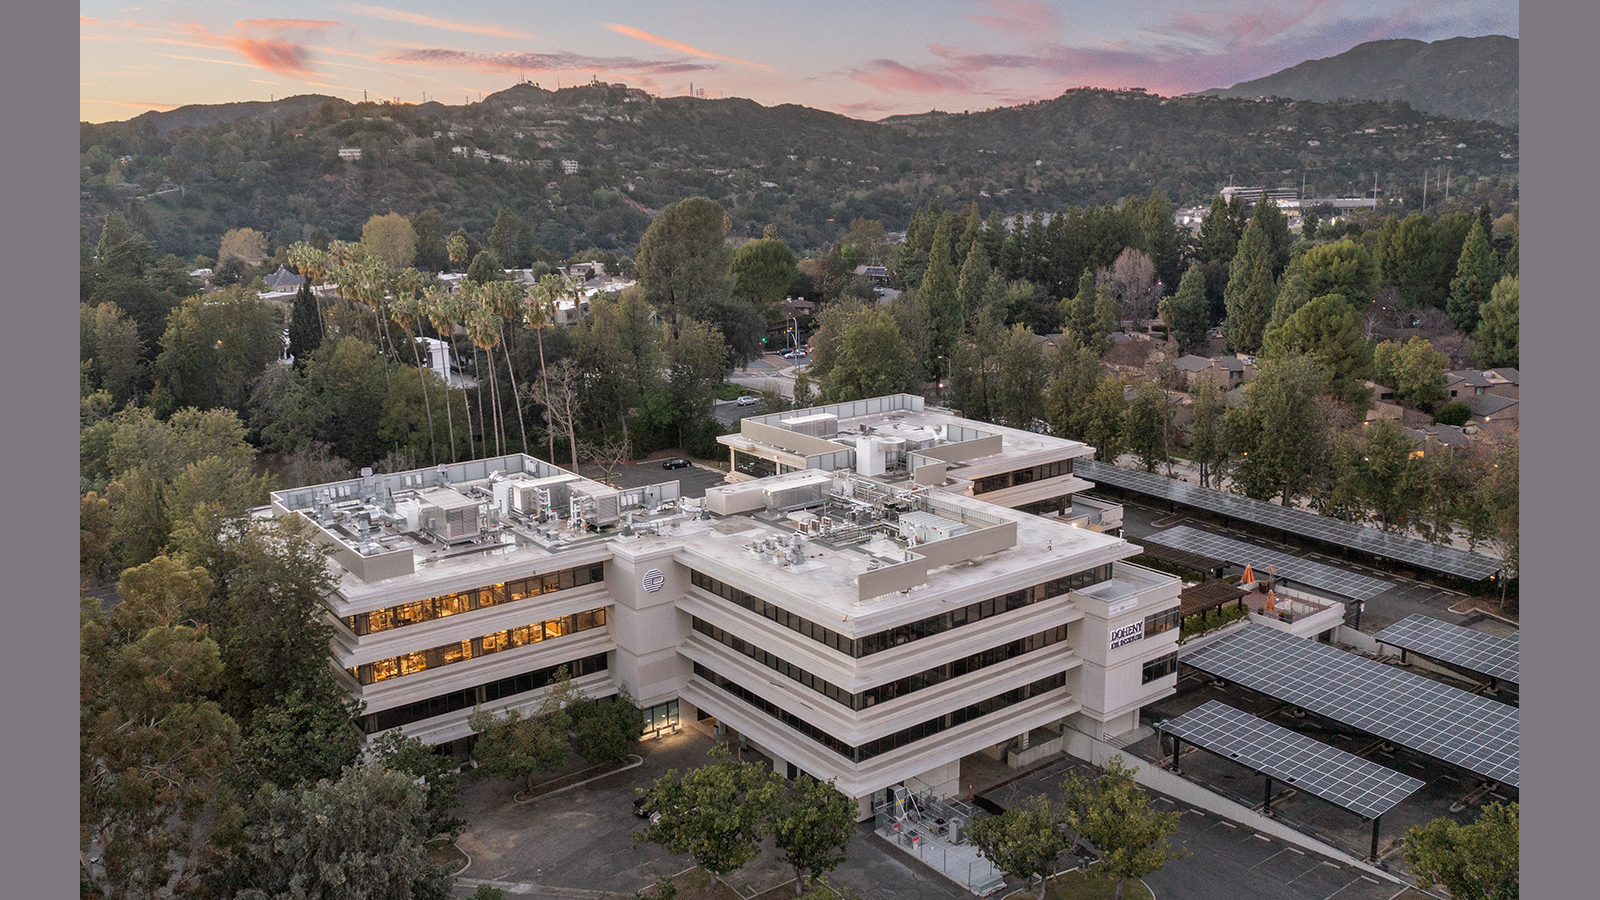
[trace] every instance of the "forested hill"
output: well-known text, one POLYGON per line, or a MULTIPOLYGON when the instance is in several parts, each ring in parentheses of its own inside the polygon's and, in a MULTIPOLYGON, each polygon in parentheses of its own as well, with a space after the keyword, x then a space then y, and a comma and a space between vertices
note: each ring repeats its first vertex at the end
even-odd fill
POLYGON ((1519 39, 1500 35, 1461 37, 1427 43, 1415 40, 1385 40, 1364 43, 1333 57, 1307 61, 1276 73, 1227 88, 1205 91, 1206 95, 1228 98, 1271 96, 1323 102, 1343 98, 1404 102, 1426 114, 1489 121, 1514 127, 1518 124, 1519 96, 1519 39))
POLYGON ((1226 184, 1308 185, 1315 196, 1361 195, 1378 178, 1385 197, 1403 201, 1420 190, 1424 168, 1449 169, 1462 202, 1514 201, 1518 166, 1516 129, 1485 122, 1426 117, 1402 103, 1166 98, 1136 90, 1077 89, 1046 101, 973 113, 932 113, 867 122, 800 106, 765 107, 744 99, 658 98, 623 85, 601 83, 550 91, 525 83, 467 105, 360 103, 311 96, 146 114, 126 122, 81 125, 83 220, 91 243, 107 210, 122 209, 134 227, 180 258, 213 255, 224 230, 249 226, 287 244, 318 227, 349 240, 372 214, 437 209, 449 231, 461 226, 481 241, 502 207, 531 223, 537 244, 559 257, 593 246, 631 251, 656 209, 689 196, 710 196, 730 212, 733 237, 758 237, 769 223, 790 246, 811 251, 837 239, 856 216, 881 220, 890 230, 904 228, 914 210, 935 198, 947 208, 975 201, 983 215, 1104 204, 1159 188, 1177 207, 1204 204, 1226 184), (359 161, 341 160, 340 148, 360 148, 359 161))

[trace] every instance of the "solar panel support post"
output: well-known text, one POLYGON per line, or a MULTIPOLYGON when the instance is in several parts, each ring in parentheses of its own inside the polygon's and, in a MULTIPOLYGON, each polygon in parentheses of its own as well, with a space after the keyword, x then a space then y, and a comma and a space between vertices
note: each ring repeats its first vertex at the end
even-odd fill
POLYGON ((1375 864, 1378 862, 1378 838, 1381 815, 1372 819, 1372 830, 1369 859, 1375 864))
POLYGON ((1171 734, 1173 753, 1172 762, 1168 770, 1175 774, 1181 774, 1181 769, 1179 765, 1179 760, 1181 752, 1181 739, 1175 734, 1171 734))
POLYGON ((1265 788, 1263 806, 1263 814, 1269 817, 1272 816, 1271 806, 1273 778, 1270 775, 1265 777, 1265 788))

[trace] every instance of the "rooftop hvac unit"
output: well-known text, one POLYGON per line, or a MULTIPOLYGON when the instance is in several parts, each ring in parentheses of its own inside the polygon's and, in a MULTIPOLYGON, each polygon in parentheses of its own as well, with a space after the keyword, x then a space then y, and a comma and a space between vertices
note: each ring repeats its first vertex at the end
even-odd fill
POLYGON ((821 413, 780 420, 780 424, 785 428, 793 432, 823 439, 833 439, 838 433, 838 417, 832 414, 821 413))
POLYGON ((557 510, 568 509, 570 497, 569 483, 575 480, 576 476, 568 474, 538 479, 523 479, 512 482, 510 493, 511 507, 513 511, 530 515, 538 513, 540 509, 541 499, 545 497, 550 509, 557 510))
POLYGON ((482 530, 480 504, 451 490, 445 489, 437 489, 423 493, 419 517, 425 531, 445 543, 453 543, 477 538, 482 530))
POLYGON ((924 543, 940 540, 971 531, 968 525, 930 513, 917 511, 905 513, 900 516, 898 522, 900 538, 905 539, 915 538, 918 543, 924 543))
POLYGON ((615 524, 620 520, 619 491, 596 483, 570 486, 570 506, 572 513, 585 519, 592 525, 599 527, 615 524))

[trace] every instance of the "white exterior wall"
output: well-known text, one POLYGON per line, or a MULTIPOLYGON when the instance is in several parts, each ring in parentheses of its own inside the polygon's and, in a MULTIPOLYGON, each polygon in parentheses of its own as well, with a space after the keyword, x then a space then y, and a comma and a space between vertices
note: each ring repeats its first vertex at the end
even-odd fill
POLYGON ((1113 581, 1075 594, 1083 614, 1077 652, 1082 659, 1075 688, 1083 704, 1083 711, 1070 722, 1074 728, 1105 740, 1137 727, 1139 708, 1173 692, 1176 682, 1176 673, 1142 684, 1143 664, 1176 651, 1179 634, 1177 627, 1111 649, 1111 632, 1142 622, 1148 616, 1179 606, 1180 583, 1172 577, 1125 563, 1117 563, 1113 581))

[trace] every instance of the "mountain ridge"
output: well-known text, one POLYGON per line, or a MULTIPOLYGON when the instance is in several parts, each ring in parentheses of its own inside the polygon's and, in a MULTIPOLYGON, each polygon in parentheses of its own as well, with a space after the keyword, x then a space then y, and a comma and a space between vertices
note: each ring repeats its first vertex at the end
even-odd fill
POLYGON ((1518 69, 1519 39, 1499 34, 1476 37, 1455 37, 1430 43, 1406 38, 1365 42, 1335 56, 1306 61, 1261 78, 1237 83, 1229 88, 1214 88, 1191 95, 1224 98, 1249 98, 1265 96, 1316 102, 1342 100, 1402 101, 1425 115, 1488 121, 1516 128, 1518 121, 1518 69))

